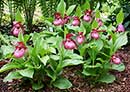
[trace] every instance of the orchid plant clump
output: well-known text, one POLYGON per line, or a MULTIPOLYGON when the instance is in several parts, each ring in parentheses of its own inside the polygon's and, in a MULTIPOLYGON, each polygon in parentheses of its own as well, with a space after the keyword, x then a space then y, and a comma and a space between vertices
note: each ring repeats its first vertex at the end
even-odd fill
POLYGON ((38 90, 48 85, 52 85, 61 89, 65 89, 70 87, 72 86, 71 82, 67 79, 61 76, 61 74, 63 70, 64 67, 76 65, 83 63, 83 58, 79 55, 75 53, 75 54, 71 51, 69 51, 63 48, 61 42, 63 39, 60 37, 54 37, 56 36, 55 33, 47 32, 49 31, 45 31, 40 33, 34 33, 30 35, 23 35, 21 32, 18 37, 19 41, 15 43, 15 41, 12 46, 14 48, 10 54, 10 62, 9 62, 3 66, 0 70, 0 72, 2 72, 14 69, 5 77, 4 81, 6 82, 7 81, 11 82, 14 79, 28 78, 30 82, 31 84, 32 82, 32 87, 34 90, 38 90), (28 41, 32 41, 32 44, 30 45, 29 46, 28 41), (50 84, 46 84, 47 81, 50 84), (63 84, 64 82, 64 86, 63 84))
POLYGON ((125 28, 122 24, 124 15, 122 10, 118 13, 116 20, 116 28, 111 24, 107 27, 104 22, 101 18, 100 11, 96 9, 97 10, 91 10, 90 7, 89 2, 85 1, 87 2, 82 6, 71 5, 66 11, 66 3, 62 0, 61 0, 58 6, 53 20, 45 20, 46 24, 49 24, 52 29, 53 27, 53 32, 45 31, 38 33, 24 34, 24 29, 21 22, 18 21, 13 23, 13 26, 11 31, 17 40, 17 42, 15 42, 10 46, 12 49, 10 53, 4 54, 11 60, 0 69, 0 73, 10 70, 10 72, 4 79, 5 82, 9 81, 10 83, 14 79, 25 79, 23 78, 29 79, 30 83, 32 83, 32 87, 34 90, 38 90, 44 87, 48 86, 52 86, 57 87, 61 89, 66 89, 71 87, 72 85, 68 79, 61 76, 63 71, 65 67, 77 65, 81 65, 83 67, 82 74, 85 76, 90 76, 95 82, 99 82, 112 83, 115 79, 115 77, 109 73, 110 70, 114 70, 123 71, 125 67, 120 57, 116 53, 117 50, 127 43, 127 32, 125 32, 125 28), (31 42, 31 44, 28 43, 31 42))
POLYGON ((87 2, 82 6, 80 7, 79 5, 76 9, 74 8, 76 7, 72 6, 67 10, 66 11, 66 6, 64 1, 62 0, 61 1, 57 8, 57 11, 60 16, 62 23, 61 21, 61 25, 55 25, 53 21, 54 26, 54 30, 57 32, 59 31, 63 32, 64 36, 63 38, 65 38, 62 43, 63 43, 63 46, 65 49, 75 51, 80 53, 79 55, 83 57, 83 61, 84 61, 83 65, 83 69, 82 74, 86 76, 91 76, 92 79, 96 81, 94 82, 101 82, 110 83, 114 81, 115 79, 115 77, 108 72, 111 70, 115 70, 122 71, 126 68, 125 67, 120 56, 116 55, 116 51, 120 48, 127 43, 127 32, 125 32, 125 29, 122 23, 123 23, 124 16, 122 8, 116 17, 116 27, 115 27, 111 24, 108 26, 106 26, 104 22, 106 22, 100 17, 102 17, 99 10, 91 10, 90 7, 89 2, 87 2), (64 21, 64 16, 67 16, 67 21, 65 24, 64 21), (77 11, 71 15, 72 9, 77 11), (71 12, 70 10, 71 8, 71 12))

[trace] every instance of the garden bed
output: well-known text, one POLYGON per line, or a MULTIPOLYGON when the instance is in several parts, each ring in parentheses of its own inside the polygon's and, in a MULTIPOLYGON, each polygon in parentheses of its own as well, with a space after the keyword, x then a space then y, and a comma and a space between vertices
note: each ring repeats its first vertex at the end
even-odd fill
POLYGON ((0 13, 0 53, 0 92, 130 92, 130 70, 130 58, 130 46, 128 46, 129 42, 129 26, 130 22, 125 21, 128 17, 122 5, 122 3, 125 4, 125 2, 120 2, 116 1, 117 6, 115 6, 115 1, 103 3, 104 2, 95 2, 94 4, 92 0, 82 2, 78 0, 71 3, 67 0, 68 1, 61 0, 52 2, 51 0, 44 0, 47 2, 44 3, 39 0, 27 0, 19 2, 12 0, 6 1, 2 0, 2 3, 0 0, 0 12, 4 12, 5 8, 5 3, 9 4, 8 8, 9 10, 6 15, 0 13), (48 8, 44 6, 49 6, 48 8))
MULTIPOLYGON (((92 85, 89 80, 82 77, 80 75, 78 72, 81 68, 81 66, 79 66, 69 67, 65 68, 63 75, 64 76, 70 80, 72 82, 73 86, 70 88, 66 90, 61 90, 54 88, 50 88, 46 87, 39 92, 130 92, 130 46, 126 46, 128 47, 125 47, 118 51, 117 53, 122 57, 124 61, 122 62, 124 63, 126 67, 125 71, 121 72, 116 72, 118 71, 110 72, 115 75, 117 79, 116 80, 114 83, 110 84, 100 84, 92 85)), ((19 80, 15 80, 14 82, 10 83, 4 83, 3 80, 4 76, 5 78, 6 73, 2 73, 0 76, 0 92, 35 92, 33 91, 32 90, 31 85, 29 86, 27 82, 29 81, 26 82, 26 83, 19 80)), ((2 67, 2 62, 1 65, 2 67)))

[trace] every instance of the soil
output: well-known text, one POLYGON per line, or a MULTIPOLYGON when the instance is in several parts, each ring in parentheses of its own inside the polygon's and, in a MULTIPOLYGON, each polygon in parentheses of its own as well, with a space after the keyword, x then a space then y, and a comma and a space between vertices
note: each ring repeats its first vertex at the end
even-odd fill
MULTIPOLYGON (((69 89, 65 90, 61 90, 54 88, 50 88, 46 87, 46 88, 39 91, 37 92, 130 92, 130 46, 126 46, 128 47, 124 47, 117 52, 117 54, 119 54, 121 56, 126 67, 124 71, 122 72, 118 72, 116 71, 112 72, 116 77, 117 78, 115 82, 114 80, 114 83, 110 84, 100 84, 92 85, 87 82, 89 81, 84 78, 80 76, 79 75, 77 71, 78 70, 82 67, 80 66, 78 66, 65 68, 65 70, 63 74, 63 76, 64 76, 70 80, 74 86, 69 89)), ((4 84, 3 79, 7 73, 4 73, 0 74, 0 92, 36 92, 31 90, 33 89, 28 85, 27 85, 20 80, 14 80, 13 82, 9 83, 5 83, 4 84)), ((1 67, 3 64, 4 63, 0 63, 1 67)))

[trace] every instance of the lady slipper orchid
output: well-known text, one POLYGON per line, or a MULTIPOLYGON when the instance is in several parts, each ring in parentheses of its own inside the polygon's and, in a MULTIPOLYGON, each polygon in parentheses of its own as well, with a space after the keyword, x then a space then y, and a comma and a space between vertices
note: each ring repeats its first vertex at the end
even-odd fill
POLYGON ((87 22, 90 22, 92 20, 91 15, 92 11, 90 10, 86 10, 85 13, 84 17, 83 15, 83 20, 87 22))
POLYGON ((91 37, 97 40, 99 38, 99 34, 97 29, 93 29, 91 33, 91 37))
POLYGON ((57 11, 54 15, 55 19, 61 19, 62 18, 60 13, 58 12, 57 11))
POLYGON ((61 24, 61 26, 68 23, 68 22, 70 18, 70 16, 68 16, 65 14, 63 19, 61 15, 61 14, 57 12, 54 14, 55 20, 54 18, 53 24, 56 26, 60 26, 61 24))
POLYGON ((124 32, 125 30, 124 26, 121 24, 119 24, 116 30, 116 32, 124 32))
POLYGON ((24 29, 22 24, 20 22, 14 21, 13 24, 13 28, 11 30, 12 34, 17 37, 18 36, 20 32, 24 33, 24 29))
POLYGON ((75 26, 79 26, 80 25, 80 21, 79 17, 75 16, 73 18, 72 25, 75 26))
POLYGON ((22 48, 20 49, 16 49, 14 53, 14 57, 16 58, 20 58, 24 56, 25 52, 26 51, 22 48))
POLYGON ((55 19, 53 22, 54 25, 57 26, 63 25, 63 20, 61 19, 55 19))
POLYGON ((87 15, 84 15, 83 18, 84 21, 89 22, 91 21, 91 16, 87 15))
POLYGON ((118 57, 114 55, 113 55, 111 59, 111 62, 115 64, 120 64, 121 63, 121 59, 118 57))
POLYGON ((14 36, 18 36, 20 31, 20 29, 18 28, 14 28, 12 32, 14 36))
POLYGON ((101 27, 103 24, 102 20, 99 18, 97 18, 96 21, 98 22, 98 26, 101 27))
POLYGON ((14 51, 13 55, 15 58, 19 58, 23 57, 26 52, 27 49, 23 42, 17 42, 15 47, 15 51, 14 51))
POLYGON ((60 13, 57 12, 53 15, 55 16, 55 20, 53 22, 54 25, 57 26, 63 25, 63 21, 60 13))
POLYGON ((71 39, 72 35, 73 36, 75 35, 71 33, 67 33, 69 34, 66 34, 66 39, 71 39))
POLYGON ((90 10, 87 10, 85 11, 85 15, 91 15, 92 14, 92 10, 88 9, 90 10))
POLYGON ((82 44, 85 40, 85 35, 84 37, 83 32, 79 32, 77 37, 76 38, 77 42, 80 44, 82 44))
POLYGON ((76 42, 71 38, 73 35, 74 34, 68 34, 67 33, 66 38, 63 42, 64 48, 70 50, 72 50, 77 48, 76 42))
POLYGON ((65 13, 64 18, 63 20, 65 25, 66 24, 69 22, 70 18, 70 16, 67 16, 65 13))

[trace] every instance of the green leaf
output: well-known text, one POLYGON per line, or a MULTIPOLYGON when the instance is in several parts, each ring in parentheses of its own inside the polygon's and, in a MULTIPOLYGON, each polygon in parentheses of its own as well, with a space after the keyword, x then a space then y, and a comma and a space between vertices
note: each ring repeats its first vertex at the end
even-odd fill
POLYGON ((97 17, 95 18, 100 18, 100 12, 101 11, 97 10, 95 16, 97 17))
POLYGON ((79 26, 75 26, 67 25, 67 27, 68 29, 76 31, 80 29, 79 26))
POLYGON ((76 9, 75 15, 79 17, 79 19, 82 15, 82 10, 80 6, 79 5, 76 9))
POLYGON ((22 32, 21 30, 18 36, 19 40, 19 41, 24 42, 24 37, 22 32))
POLYGON ((32 68, 34 68, 33 64, 31 63, 33 62, 27 61, 25 65, 25 67, 32 68))
POLYGON ((15 72, 11 72, 5 77, 3 81, 5 82, 9 81, 7 82, 12 82, 13 79, 21 79, 22 77, 16 70, 15 72))
POLYGON ((111 83, 114 82, 115 78, 116 79, 114 75, 108 74, 106 74, 101 77, 100 78, 98 81, 107 83, 111 83))
POLYGON ((92 44, 88 50, 87 51, 92 61, 95 61, 96 57, 99 52, 97 47, 96 44, 92 44))
POLYGON ((28 68, 26 69, 17 71, 20 73, 18 74, 20 74, 24 77, 33 78, 34 70, 35 69, 28 68))
POLYGON ((47 69, 46 71, 48 76, 53 80, 51 81, 55 81, 57 77, 56 73, 50 69, 47 69))
POLYGON ((77 54, 72 53, 74 52, 66 51, 64 55, 65 58, 77 59, 81 59, 82 61, 83 57, 77 54))
POLYGON ((50 55, 50 58, 54 60, 59 60, 61 58, 57 55, 50 55))
POLYGON ((37 83, 33 83, 32 85, 32 87, 34 90, 38 90, 44 87, 43 83, 41 82, 37 83))
POLYGON ((59 12, 63 15, 62 16, 65 14, 66 8, 66 2, 65 4, 64 0, 60 0, 60 2, 57 7, 57 12, 59 12))
MULTIPOLYGON (((82 23, 84 27, 86 32, 84 33, 89 34, 91 32, 92 28, 91 29, 92 25, 91 24, 84 21, 82 21, 82 23)), ((81 24, 81 26, 82 26, 82 25, 81 24)))
POLYGON ((70 15, 73 11, 75 9, 76 5, 71 5, 66 12, 67 15, 70 15))
POLYGON ((87 48, 88 48, 88 44, 87 46, 86 44, 80 48, 79 51, 81 56, 84 56, 87 48))
POLYGON ((98 1, 96 8, 95 6, 95 11, 97 11, 100 7, 100 3, 98 1))
POLYGON ((83 11, 90 9, 90 5, 89 1, 86 0, 85 4, 81 6, 81 7, 83 11))
POLYGON ((85 63, 84 68, 91 68, 92 69, 101 67, 103 66, 99 63, 96 63, 96 65, 90 65, 86 64, 85 63))
POLYGON ((24 21, 18 8, 17 11, 15 15, 15 21, 22 22, 23 24, 24 21))
POLYGON ((126 45, 128 41, 127 36, 127 32, 120 34, 118 38, 116 40, 114 46, 114 52, 118 50, 120 48, 122 47, 120 46, 126 45))
POLYGON ((53 60, 50 60, 49 62, 51 70, 56 71, 57 65, 58 67, 58 62, 53 60))
POLYGON ((74 54, 69 54, 70 56, 69 57, 73 59, 79 59, 80 60, 81 59, 82 61, 83 57, 77 54, 72 53, 74 54))
POLYGON ((92 29, 94 29, 98 27, 98 23, 95 19, 92 24, 92 29))
POLYGON ((42 63, 46 66, 48 59, 49 61, 49 56, 48 55, 44 56, 41 58, 39 57, 41 56, 38 56, 42 63))
POLYGON ((112 69, 120 71, 120 72, 125 70, 125 65, 122 63, 118 65, 116 64, 112 64, 112 69))
POLYGON ((57 38, 52 36, 50 38, 50 35, 48 39, 46 39, 47 43, 52 44, 54 44, 55 46, 57 38))
POLYGON ((97 76, 97 70, 94 68, 84 68, 82 73, 86 76, 97 76))
POLYGON ((102 63, 106 61, 105 60, 101 58, 99 58, 95 59, 102 62, 102 63))
POLYGON ((51 53, 56 54, 56 49, 52 47, 50 47, 49 50, 51 53))
MULTIPOLYGON (((48 36, 52 39, 52 38, 56 38, 52 36, 54 36, 58 33, 54 32, 47 31, 46 30, 42 32, 39 34, 48 36), (52 37, 50 37, 50 36, 51 36, 52 37)), ((50 22, 53 22, 53 18, 51 19, 52 21, 50 22)), ((47 20, 49 19, 44 19, 47 20)), ((47 38, 47 40, 48 40, 48 39, 47 38)))
POLYGON ((103 47, 104 45, 102 40, 101 39, 97 39, 99 40, 95 41, 95 45, 96 45, 98 51, 100 51, 103 47))
MULTIPOLYGON (((41 41, 44 43, 42 45, 44 46, 42 46, 45 50, 50 48, 49 47, 49 46, 47 42, 45 41, 41 41)), ((38 44, 37 43, 37 45, 38 45, 38 44)), ((39 47, 39 49, 40 49, 40 48, 39 47)))
POLYGON ((25 43, 29 40, 30 36, 31 35, 26 35, 28 34, 24 35, 24 43, 25 43))
POLYGON ((67 59, 63 61, 62 67, 70 66, 77 65, 84 63, 82 60, 77 60, 71 59, 67 59))
POLYGON ((18 63, 14 63, 13 62, 6 64, 0 69, 0 73, 5 71, 18 68, 22 68, 22 65, 18 63))
POLYGON ((124 15, 123 10, 122 8, 118 14, 117 14, 116 18, 117 24, 121 24, 123 22, 124 18, 124 15))
POLYGON ((111 69, 111 65, 109 61, 105 61, 105 63, 103 63, 103 66, 104 70, 110 70, 111 69))
POLYGON ((68 79, 64 78, 60 78, 56 80, 53 84, 54 86, 60 89, 67 89, 71 87, 72 85, 70 81, 68 79))
POLYGON ((86 30, 83 24, 83 22, 81 22, 80 27, 80 31, 84 33, 85 34, 86 34, 86 30))
POLYGON ((10 46, 2 45, 1 48, 2 51, 4 56, 9 55, 7 54, 12 54, 14 50, 14 46, 13 48, 10 44, 10 46))

